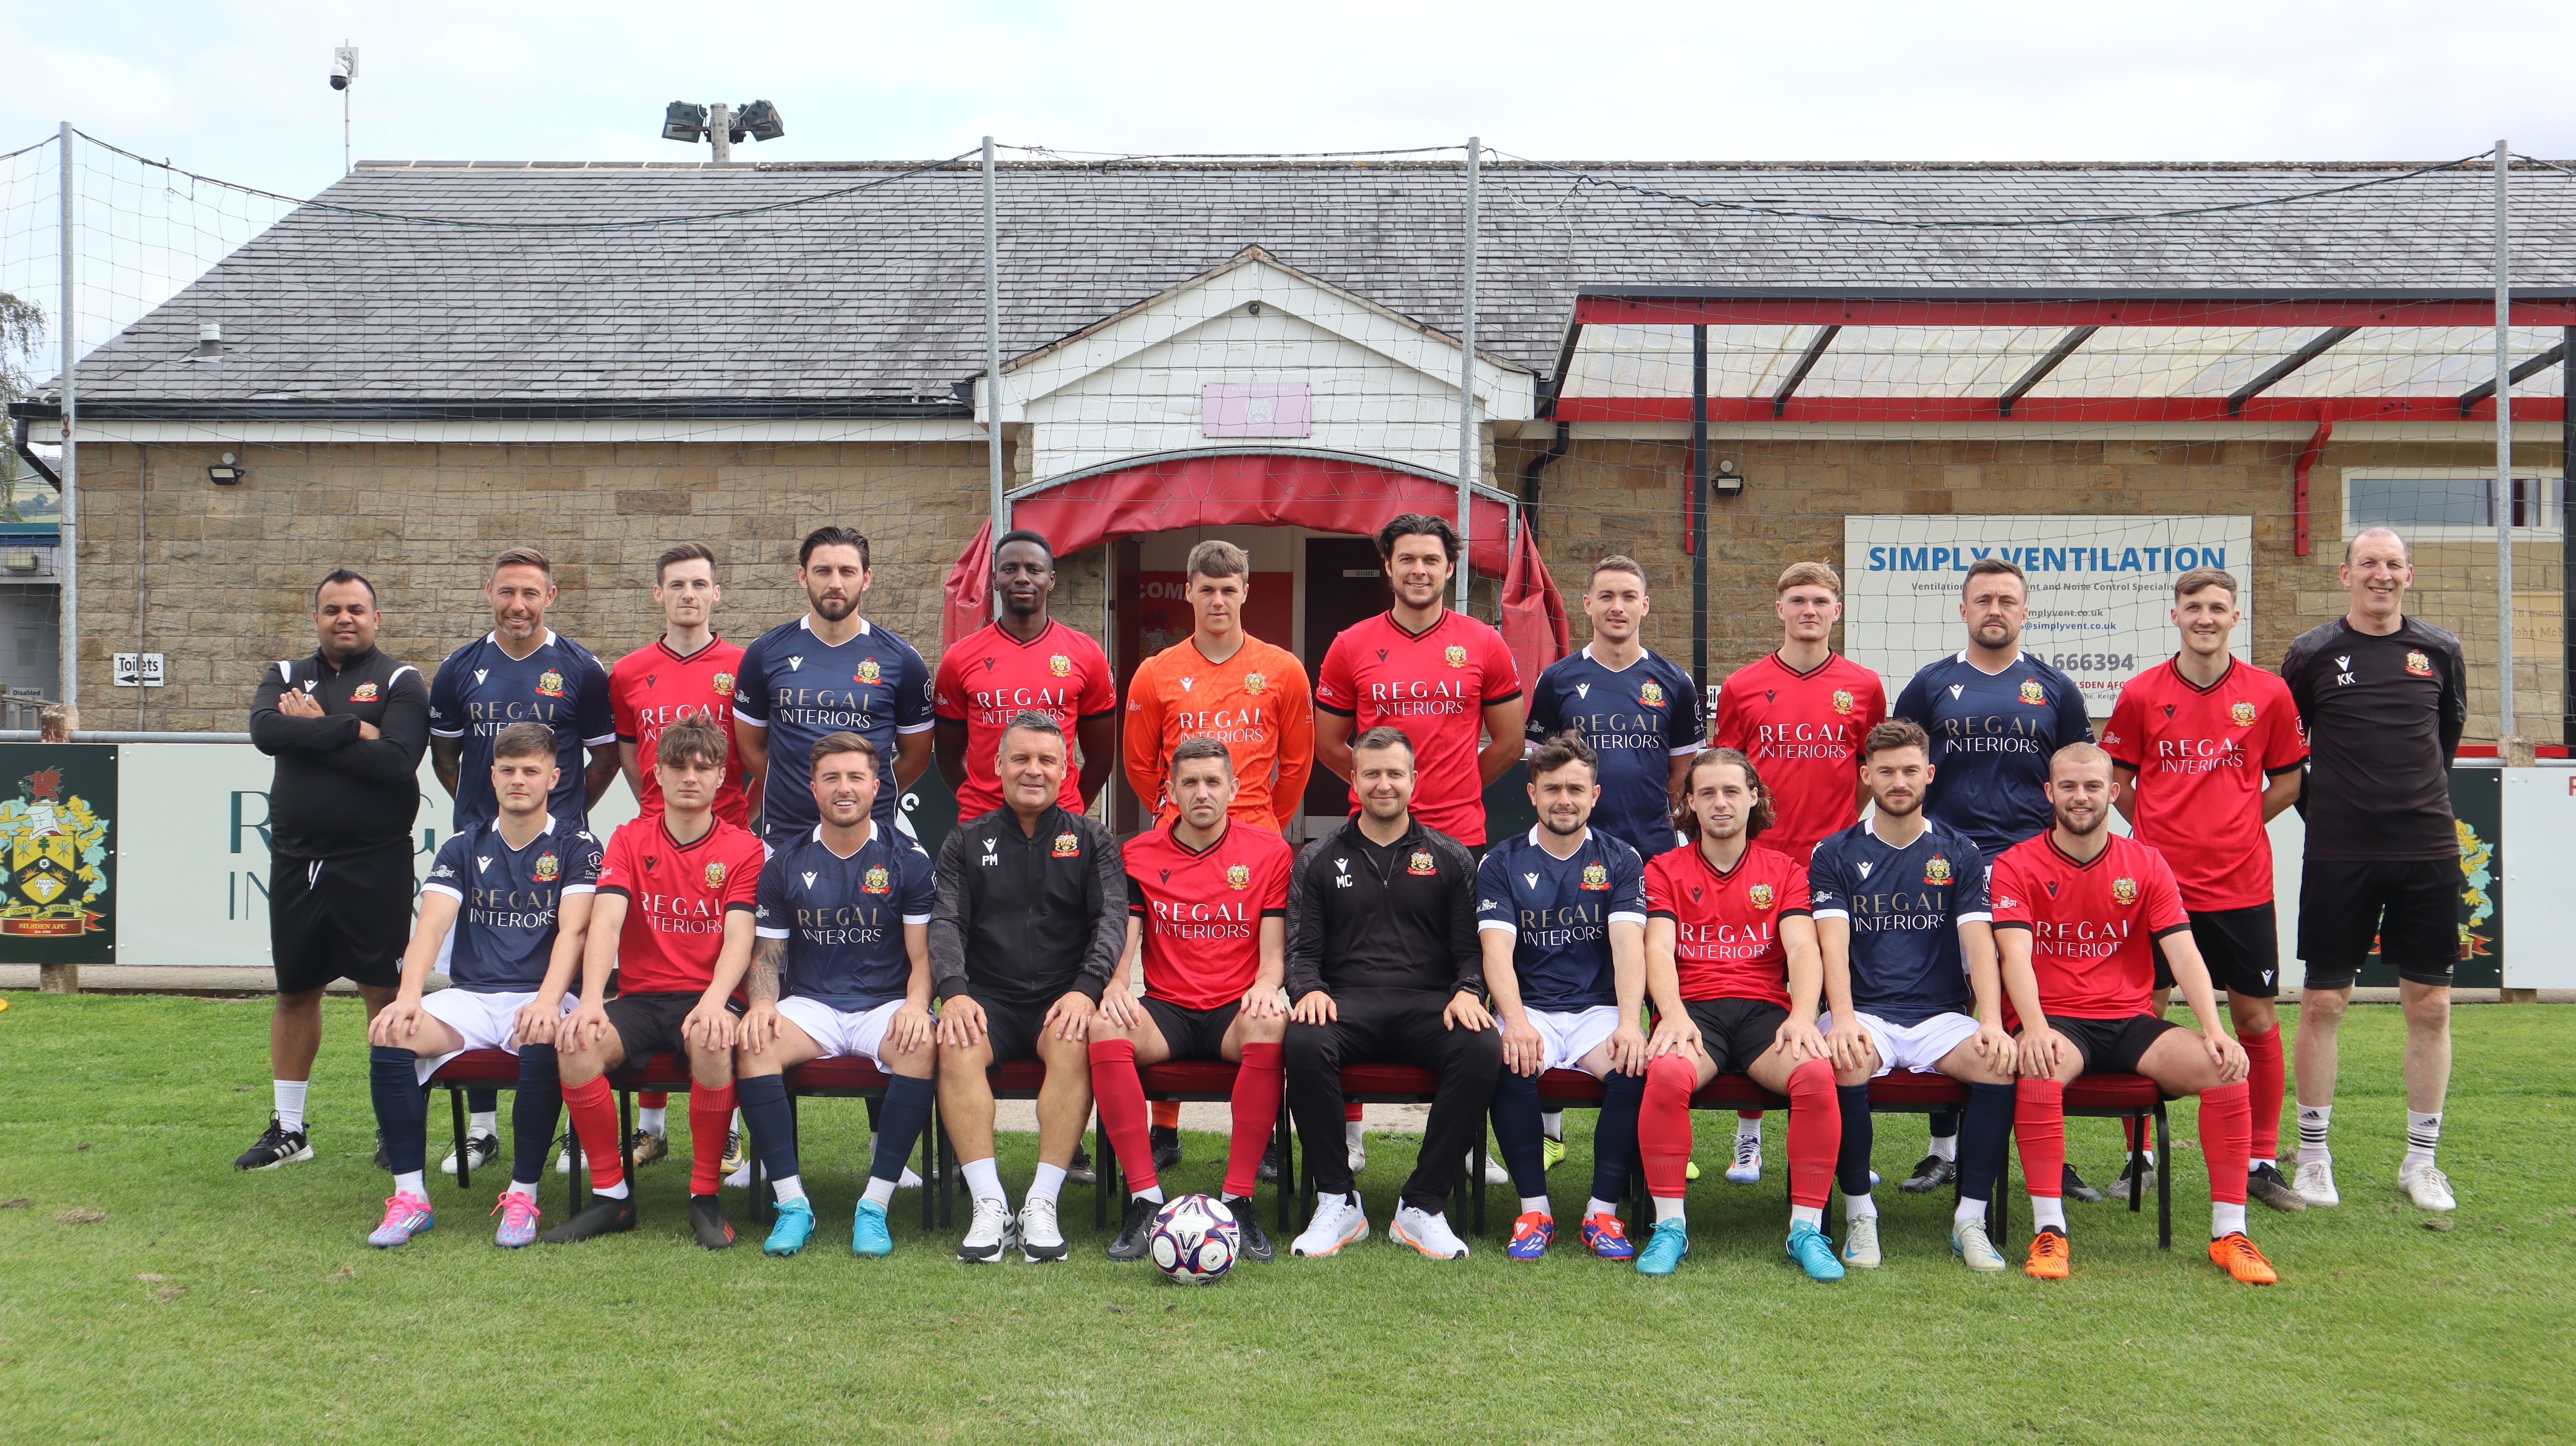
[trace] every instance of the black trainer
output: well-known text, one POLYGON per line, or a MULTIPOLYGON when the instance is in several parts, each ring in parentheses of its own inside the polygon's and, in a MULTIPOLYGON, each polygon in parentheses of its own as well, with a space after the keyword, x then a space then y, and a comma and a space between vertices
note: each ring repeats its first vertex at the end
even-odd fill
POLYGON ((1900 1190, 1907 1193, 1920 1194, 1950 1186, 1957 1180, 1958 1170, 1955 1161, 1928 1154, 1914 1168, 1913 1172, 1899 1183, 1900 1190))
POLYGON ((313 1158, 313 1152, 305 1128, 286 1130, 274 1115, 267 1128, 251 1147, 236 1158, 235 1167, 242 1170, 265 1170, 313 1158))
POLYGON ((1097 1183, 1097 1175, 1086 1146, 1078 1137, 1076 1149, 1067 1167, 1067 1179, 1074 1184, 1092 1185, 1097 1183))
POLYGON ((2267 1163, 2251 1168, 2248 1177, 2248 1196, 2276 1210, 2293 1213, 2305 1212, 2308 1204, 2282 1175, 2275 1163, 2267 1163))
POLYGON ((1266 1147, 1259 1166, 1257 1178, 1261 1183, 1275 1183, 1281 1178, 1282 1152, 1279 1142, 1274 1138, 1266 1147))
POLYGON ((1262 1228, 1252 1201, 1248 1198, 1228 1196, 1223 1201, 1238 1226, 1241 1257, 1263 1264, 1271 1263, 1275 1258, 1275 1247, 1262 1228))
POLYGON ((694 1195, 690 1196, 689 1217, 698 1243, 709 1250, 729 1248, 735 1242, 735 1232, 723 1212, 718 1195, 694 1195))
POLYGON ((1144 1259, 1149 1252, 1154 1220, 1162 1206, 1145 1197, 1131 1197, 1123 1211, 1118 1234, 1107 1248, 1107 1259, 1123 1262, 1144 1259))
POLYGON ((2070 1162, 2063 1166, 2061 1183, 2063 1196, 2085 1203, 2101 1203, 2106 1198, 2102 1192, 2090 1186, 2079 1177, 2070 1162))
POLYGON ((594 1203, 543 1236, 543 1241, 550 1244, 573 1243, 604 1234, 632 1231, 637 1223, 636 1205, 631 1195, 615 1199, 594 1197, 594 1203))
POLYGON ((2142 1173, 2133 1179, 2133 1173, 2136 1168, 2135 1157, 2124 1157, 2122 1170, 2108 1192, 2110 1197, 2124 1203, 2130 1200, 2134 1193, 2142 1194, 2155 1188, 2157 1180, 2156 1167, 2151 1163, 2147 1164, 2142 1173))
POLYGON ((1159 1172, 1177 1167, 1183 1161, 1183 1150, 1177 1129, 1154 1126, 1149 1131, 1153 1167, 1159 1172))

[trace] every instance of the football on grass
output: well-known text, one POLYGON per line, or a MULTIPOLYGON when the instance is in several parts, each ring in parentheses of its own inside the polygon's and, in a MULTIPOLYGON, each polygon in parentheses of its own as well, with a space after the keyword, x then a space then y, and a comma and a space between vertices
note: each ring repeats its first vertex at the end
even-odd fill
POLYGON ((1156 1214, 1150 1248, 1152 1260, 1168 1280, 1185 1286, 1212 1283, 1231 1269, 1240 1248, 1240 1231, 1232 1214, 1220 1201, 1202 1194, 1191 1194, 1169 1202, 1156 1214))

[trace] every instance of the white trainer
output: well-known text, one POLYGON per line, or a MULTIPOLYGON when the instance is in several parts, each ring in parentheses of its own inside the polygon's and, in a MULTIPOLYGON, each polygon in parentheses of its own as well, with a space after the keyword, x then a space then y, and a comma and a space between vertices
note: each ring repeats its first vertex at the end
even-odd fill
POLYGON ((2295 1173, 2292 1190, 2312 1207, 2337 1207, 2340 1203, 2330 1160, 2300 1162, 2295 1173))
MULTIPOLYGON (((1490 1186, 1511 1184, 1511 1176, 1508 1169, 1496 1154, 1489 1152, 1486 1156, 1483 1172, 1483 1182, 1490 1186)), ((1474 1158, 1472 1152, 1463 1163, 1471 1170, 1474 1166, 1474 1158)))
POLYGON ((1319 1195, 1312 1215, 1305 1229, 1291 1242, 1292 1255, 1303 1257, 1330 1256, 1346 1246, 1367 1239, 1370 1226, 1354 1191, 1346 1195, 1319 1195))
MULTIPOLYGON (((470 1169, 485 1170, 498 1155, 498 1138, 490 1133, 468 1136, 467 1149, 470 1169)), ((458 1155, 452 1148, 441 1164, 442 1173, 452 1176, 458 1172, 458 1155)))
POLYGON ((1955 1222, 1950 1239, 1954 1253, 1970 1270, 1987 1273, 1998 1273, 2007 1269, 2007 1262, 1991 1242, 1983 1218, 1955 1222))
POLYGON ((1878 1238, 1878 1217, 1868 1216, 1846 1220, 1846 1239, 1840 1258, 1848 1265, 1873 1269, 1880 1266, 1882 1259, 1878 1238))
POLYGON ((2445 1172, 2428 1163, 2409 1169, 2400 1166, 2399 1185, 2418 1209, 2430 1211, 2450 1211, 2456 1209, 2456 1201, 2445 1172))
POLYGON ((1058 1222, 1058 1206, 1056 1200, 1032 1196, 1025 1200, 1018 1218, 1017 1231, 1024 1259, 1034 1264, 1062 1260, 1069 1253, 1058 1222))
POLYGON ((924 1182, 919 1174, 908 1166, 903 1171, 897 1183, 897 1189, 917 1189, 922 1187, 924 1182))
POLYGON ((958 1248, 958 1259, 970 1263, 999 1264, 1016 1236, 1015 1218, 1004 1199, 978 1196, 974 1201, 969 1230, 958 1248))
POLYGON ((1363 1136, 1355 1130, 1346 1136, 1348 1171, 1355 1176, 1365 1170, 1368 1159, 1363 1136))
POLYGON ((1762 1142, 1759 1136, 1738 1136, 1733 1162, 1725 1172, 1725 1180, 1735 1184, 1757 1184, 1761 1179, 1763 1159, 1762 1142))
POLYGON ((1466 1259, 1470 1248, 1457 1237, 1443 1215, 1430 1214, 1412 1206, 1399 1206, 1390 1227, 1390 1235, 1396 1241, 1411 1246, 1427 1257, 1453 1260, 1466 1259))

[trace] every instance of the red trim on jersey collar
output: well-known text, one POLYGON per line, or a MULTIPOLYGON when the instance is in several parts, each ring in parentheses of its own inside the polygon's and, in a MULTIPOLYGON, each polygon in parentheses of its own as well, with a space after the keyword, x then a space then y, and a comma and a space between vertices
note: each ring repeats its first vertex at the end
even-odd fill
POLYGON ((1183 820, 1182 816, 1176 814, 1172 821, 1163 828, 1173 845, 1190 858, 1198 859, 1207 857, 1223 844, 1230 833, 1231 819, 1230 814, 1224 817, 1217 837, 1204 849, 1194 849, 1178 838, 1178 828, 1183 820))
POLYGON ((685 663, 693 660, 712 647, 722 642, 722 636, 711 631, 708 642, 694 652, 683 654, 669 647, 666 638, 656 638, 654 646, 675 662, 685 663))
POLYGON ((2081 871, 2086 871, 2099 864, 2113 852, 2113 846, 2118 836, 2114 835, 2091 860, 2078 860, 2057 845, 2054 838, 2054 822, 2052 826, 2042 837, 2048 849, 2064 862, 2081 871))
POLYGON ((2217 680, 2205 687, 2195 684, 2178 668, 2178 654, 2168 659, 2166 666, 2170 669, 2176 681, 2197 695, 2207 695, 2225 685, 2232 676, 2238 661, 2230 654, 2227 667, 2217 680))

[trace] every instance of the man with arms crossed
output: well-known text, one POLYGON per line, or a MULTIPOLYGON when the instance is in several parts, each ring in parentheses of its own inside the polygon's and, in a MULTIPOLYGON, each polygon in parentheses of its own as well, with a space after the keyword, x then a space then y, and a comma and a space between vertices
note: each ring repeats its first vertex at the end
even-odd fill
MULTIPOLYGON (((2102 740, 2113 761, 2118 806, 2139 840, 2160 852, 2175 876, 2200 954, 2216 986, 2225 988, 2239 1043, 2246 1053, 2252 1117, 2248 1194, 2276 1209, 2301 1212, 2306 1204, 2278 1170, 2276 1159, 2285 1070, 2274 1000, 2278 992, 2278 940, 2272 897, 2273 861, 2265 825, 2299 796, 2306 746, 2288 688, 2278 676, 2230 657, 2229 637, 2240 618, 2237 580, 2223 571, 2200 567, 2178 578, 2172 615, 2183 644, 2171 660, 2142 672, 2124 686, 2102 740)), ((2159 953, 2154 1011, 2161 1015, 2174 981, 2159 953)), ((2132 1187, 2152 1187, 2151 1172, 2132 1187)))
POLYGON ((1846 1203, 1845 1263, 1873 1268, 1881 1263, 1869 1159, 1874 1134, 1868 1081, 1898 1069, 1942 1074, 1969 1086, 1958 1163, 1960 1189, 1950 1238, 1954 1254, 1972 1271, 2000 1272, 2006 1263, 1991 1242, 1990 1203, 2014 1122, 2013 1047, 2005 1026, 1988 904, 1986 858, 1971 839, 1925 815, 1924 800, 1938 780, 1924 731, 1907 717, 1877 724, 1862 742, 1862 767, 1875 813, 1819 845, 1810 859, 1810 891, 1822 959, 1827 1013, 1818 1021, 1836 1077, 1841 1142, 1835 1169, 1846 1203))
POLYGON ((761 842, 711 812, 729 758, 725 735, 709 717, 683 717, 663 730, 657 749, 657 776, 665 808, 620 826, 605 849, 584 950, 580 1005, 562 1021, 557 1044, 565 1099, 600 1198, 543 1238, 556 1244, 634 1228, 638 1213, 620 1160, 609 1071, 667 1052, 685 1058, 693 1080, 689 1106, 693 1153, 689 1213, 696 1240, 707 1249, 725 1249, 735 1238, 717 1197, 735 1097, 736 990, 752 958, 758 878, 766 856, 761 842), (619 976, 619 997, 603 1000, 611 969, 619 976))
MULTIPOLYGON (((2058 669, 2022 650, 2019 640, 2027 615, 2028 581, 2016 563, 1988 556, 1970 564, 1962 588, 1961 617, 1968 629, 1968 647, 1921 669, 1898 696, 1891 716, 1917 721, 1930 737, 1936 781, 1923 806, 1928 818, 1964 833, 1988 860, 2049 827, 2046 787, 2048 758, 2064 743, 2093 740, 2089 718, 2078 686, 2058 669)), ((1954 1181, 1957 1116, 1941 1112, 1930 1120, 1931 1151, 1899 1188, 1921 1194, 1954 1181)), ((2090 1203, 2104 1198, 2065 1167, 2065 1192, 2090 1203)))
POLYGON ((1275 1126, 1282 1095, 1286 1004, 1282 994, 1291 849, 1276 832, 1229 817, 1237 787, 1228 743, 1195 735, 1179 742, 1169 768, 1169 792, 1181 809, 1169 823, 1128 840, 1123 849, 1129 916, 1124 954, 1091 1024, 1088 1055, 1101 1118, 1129 1178, 1131 1196, 1108 1258, 1141 1259, 1149 1247, 1153 1218, 1164 1199, 1138 1069, 1168 1060, 1219 1059, 1240 1063, 1231 1098, 1232 1132, 1222 1199, 1238 1223, 1246 1256, 1266 1264, 1275 1254, 1251 1204, 1259 1166, 1275 1126), (1136 999, 1128 982, 1141 963, 1147 993, 1136 999))
POLYGON ((1737 1071, 1792 1101, 1788 1132, 1791 1221, 1785 1252, 1813 1279, 1833 1282, 1846 1274, 1822 1228, 1840 1131, 1833 1070, 1814 1022, 1823 979, 1805 862, 1755 842, 1772 824, 1773 803, 1753 764, 1738 750, 1714 747, 1693 759, 1684 780, 1694 844, 1661 856, 1645 869, 1647 986, 1657 1011, 1639 1130, 1656 1227, 1636 1263, 1641 1274, 1669 1275, 1688 1254, 1684 1169, 1691 1148, 1690 1097, 1722 1072, 1737 1071))
POLYGON ((1632 847, 1587 826, 1601 791, 1598 757, 1577 732, 1547 738, 1528 757, 1530 795, 1540 820, 1527 835, 1496 842, 1477 871, 1477 925, 1486 981, 1501 1030, 1502 1064, 1491 1105, 1495 1135, 1521 1202, 1507 1257, 1537 1261, 1552 1242, 1554 1230, 1542 1151, 1537 1076, 1550 1069, 1579 1069, 1604 1082, 1606 1096, 1596 1131, 1593 1183, 1580 1223, 1584 1245, 1600 1258, 1627 1261, 1636 1253, 1616 1212, 1635 1167, 1646 1041, 1638 1019, 1645 992, 1643 865, 1632 847))
POLYGON ((2397 969, 2409 1035, 2404 1060, 2409 1143, 2398 1170, 2398 1186, 2420 1210, 2453 1210, 2456 1198, 2435 1159, 2451 1064, 2450 978, 2458 956, 2459 840, 2448 792, 2448 772, 2466 725, 2465 666, 2457 637, 2401 611, 2412 574, 2408 544, 2390 528, 2367 528, 2351 540, 2340 574, 2351 599, 2345 616, 2301 635, 2290 647, 2281 671, 2308 735, 2312 781, 2301 797, 2307 832, 2297 942, 2305 973, 2295 1054, 2300 1148, 2294 1187, 2310 1205, 2339 1205, 2327 1140, 2336 1081, 2338 1032, 2358 971, 2372 948, 2397 969))
POLYGON ((427 690, 417 670, 384 654, 374 645, 381 619, 372 584, 354 572, 338 568, 317 585, 312 608, 319 648, 307 659, 279 662, 264 673, 251 705, 250 730, 255 747, 276 760, 269 812, 271 838, 270 927, 277 993, 269 1034, 274 1114, 265 1132, 234 1162, 239 1169, 269 1169, 313 1157, 304 1115, 311 1068, 320 1044, 322 992, 335 977, 354 980, 371 1019, 395 996, 404 928, 414 895, 412 825, 418 811, 417 768, 429 727, 427 690))
POLYGON ((1415 752, 1403 731, 1383 724, 1360 735, 1350 753, 1360 812, 1300 855, 1290 892, 1288 980, 1293 1006, 1283 1051, 1290 1107, 1319 1193, 1313 1215, 1291 1248, 1299 1256, 1327 1256, 1368 1235, 1368 1223, 1334 1130, 1346 1117, 1339 1073, 1345 1065, 1376 1062, 1416 1065, 1439 1075, 1415 1170, 1406 1183, 1390 1230, 1395 1239, 1435 1259, 1465 1259, 1469 1249, 1445 1220, 1446 1195, 1490 1105, 1501 1062, 1500 1037, 1480 998, 1485 990, 1476 926, 1476 863, 1468 848, 1411 815, 1415 752))
POLYGON ((514 1175, 492 1212, 504 1218, 494 1241, 505 1249, 525 1246, 536 1238, 538 1183, 562 1107, 554 1044, 578 969, 603 850, 597 838, 546 813, 558 770, 556 738, 543 723, 521 722, 505 726, 492 740, 492 773, 499 818, 450 836, 421 886, 418 923, 405 955, 400 990, 370 1025, 372 1094, 378 1123, 397 1182, 370 1245, 396 1247, 435 1223, 423 1180, 427 1079, 448 1060, 469 1049, 501 1049, 519 1056, 520 1077, 513 1108, 514 1175), (434 965, 448 975, 451 987, 424 997, 422 988, 434 965))
POLYGON ((2213 1213, 2209 1257, 2242 1283, 2271 1284, 2277 1275, 2246 1235, 2245 1188, 2249 1114, 2245 1053, 2220 1025, 2211 985, 2171 870, 2153 848, 2105 829, 2115 792, 2109 755, 2087 742, 2063 746, 2053 758, 2049 791, 2056 821, 2047 833, 2009 849, 1992 867, 1990 894, 2020 1073, 2015 1127, 2032 1196, 2035 1232, 2025 1269, 2034 1278, 2063 1279, 2070 1273, 2070 1252, 2062 1197, 2044 1191, 2062 1176, 2064 1085, 2086 1073, 2145 1075, 2168 1096, 2199 1095, 2199 1136, 2209 1172, 2213 1213), (2196 1035, 2151 1012, 2154 954, 2161 949, 2199 1027, 2196 1035))
POLYGON ((1062 728, 1050 714, 1026 710, 1010 720, 997 741, 996 773, 1006 789, 1003 805, 959 825, 942 844, 928 944, 939 1013, 938 1116, 957 1152, 973 1202, 972 1220, 957 1255, 968 1263, 999 1263, 1014 1242, 1030 1262, 1063 1260, 1067 1250, 1058 1222, 1058 1197, 1093 1102, 1085 1034, 1119 955, 1126 927, 1125 883, 1119 848, 1106 829, 1064 803, 1068 761, 1062 728), (987 1071, 995 1063, 1034 1058, 1046 1067, 1038 1101, 1039 1164, 1015 1221, 993 1156, 994 1103, 987 1071))
MULTIPOLYGON (((1727 676, 1716 703, 1715 743, 1742 751, 1764 774, 1779 819, 1768 844, 1803 864, 1819 841, 1855 823, 1867 792, 1859 781, 1859 743, 1888 712, 1880 676, 1830 649, 1831 630, 1842 614, 1839 574, 1821 561, 1790 565, 1777 580, 1775 609, 1784 629, 1779 649, 1727 676)), ((1757 1183, 1761 1172, 1761 1114, 1743 1111, 1740 1115, 1734 1161, 1725 1176, 1732 1183, 1757 1183)), ((1956 1166, 1936 1152, 1932 1168, 1917 1167, 1925 1190, 1949 1183, 1956 1166)), ((1939 1146, 1954 1146, 1954 1134, 1939 1146)), ((1911 1178, 1901 1188, 1916 1189, 1911 1178)))
POLYGON ((854 1214, 852 1249, 858 1256, 881 1257, 892 1251, 885 1210, 932 1110, 934 1060, 928 933, 934 890, 932 862, 915 841, 880 827, 873 814, 881 756, 870 741, 852 732, 833 732, 813 743, 805 772, 820 821, 804 837, 784 841, 760 872, 754 956, 736 1060, 737 1095, 778 1200, 778 1218, 763 1250, 773 1256, 795 1255, 810 1238, 816 1221, 801 1181, 793 1116, 782 1077, 785 1070, 822 1056, 866 1058, 890 1077, 866 1191, 854 1214))

